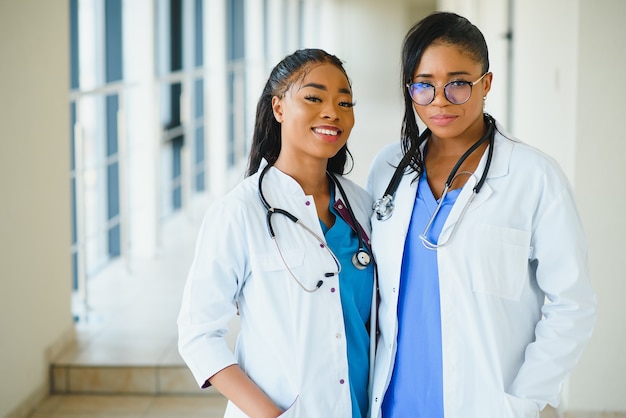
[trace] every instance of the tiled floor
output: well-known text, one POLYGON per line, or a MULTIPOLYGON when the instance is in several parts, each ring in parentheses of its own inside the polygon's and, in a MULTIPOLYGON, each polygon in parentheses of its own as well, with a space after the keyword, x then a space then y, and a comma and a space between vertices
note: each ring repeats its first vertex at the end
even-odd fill
POLYGON ((30 418, 180 418, 215 418, 222 417, 225 406, 225 401, 222 397, 213 395, 203 396, 120 396, 98 395, 55 395, 46 400, 41 406, 30 418))
MULTIPOLYGON (((90 310, 85 311, 77 325, 78 346, 58 359, 53 366, 54 393, 30 417, 35 418, 181 418, 194 417, 213 418, 222 417, 226 400, 214 391, 201 391, 195 384, 178 353, 176 346, 177 333, 176 320, 186 273, 192 258, 195 237, 199 224, 199 216, 194 219, 182 213, 164 226, 160 255, 157 259, 145 262, 135 260, 128 266, 120 260, 89 280, 88 298, 90 310)), ((552 410, 543 412, 542 418, 555 418, 552 410)), ((232 329, 238 329, 235 322, 232 329)))

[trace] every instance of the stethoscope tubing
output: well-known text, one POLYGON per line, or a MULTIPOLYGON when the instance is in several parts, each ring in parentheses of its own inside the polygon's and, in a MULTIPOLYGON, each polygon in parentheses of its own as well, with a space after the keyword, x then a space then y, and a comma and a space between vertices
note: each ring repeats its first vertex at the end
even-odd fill
MULTIPOLYGON (((491 163, 494 149, 495 139, 495 121, 491 115, 485 113, 484 116, 487 123, 487 129, 484 135, 469 148, 459 159, 451 171, 446 181, 444 188, 444 194, 450 186, 459 169, 462 164, 485 140, 489 140, 489 149, 485 168, 481 177, 474 187, 473 192, 474 195, 479 192, 486 180, 491 163)), ((376 200, 373 205, 377 220, 384 221, 390 218, 394 209, 394 202, 395 194, 412 157, 410 151, 405 154, 396 168, 388 185, 382 197, 376 200)), ((431 131, 427 128, 422 134, 418 140, 419 145, 430 135, 431 131)))
MULTIPOLYGON (((300 225, 310 234, 329 252, 337 266, 338 271, 335 273, 326 273, 324 277, 328 277, 341 273, 341 264, 335 255, 320 236, 307 226, 297 217, 287 210, 271 206, 264 195, 262 186, 263 178, 272 166, 271 164, 267 164, 260 173, 258 183, 258 195, 266 211, 266 225, 270 237, 274 242, 283 262, 292 278, 307 292, 312 293, 322 285, 323 281, 321 279, 315 288, 311 289, 306 288, 295 276, 286 263, 276 237, 271 218, 275 214, 283 215, 296 224, 300 225)), ((327 171, 327 175, 338 189, 351 220, 358 239, 358 248, 352 259, 354 266, 358 269, 364 269, 371 263, 371 256, 365 247, 369 248, 363 237, 361 226, 356 217, 343 187, 334 174, 327 171)))

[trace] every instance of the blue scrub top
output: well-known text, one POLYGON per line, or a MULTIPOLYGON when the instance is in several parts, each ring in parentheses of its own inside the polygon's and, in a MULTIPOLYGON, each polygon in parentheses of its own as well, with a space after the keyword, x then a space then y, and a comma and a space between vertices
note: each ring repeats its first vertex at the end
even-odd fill
MULTIPOLYGON (((424 230, 438 204, 433 195, 424 173, 420 178, 405 246, 401 270, 399 297, 397 312, 398 320, 397 350, 392 377, 383 401, 382 410, 382 418, 404 417, 421 418, 444 418, 440 302, 437 251, 425 248, 419 236, 424 230)), ((457 189, 448 192, 429 232, 428 239, 436 243, 451 209, 461 190, 457 189)))
POLYGON ((352 418, 362 418, 366 416, 369 404, 368 389, 369 363, 369 332, 367 324, 369 320, 372 296, 374 269, 372 263, 363 270, 356 269, 351 261, 359 246, 358 236, 333 207, 334 199, 334 186, 331 182, 330 210, 335 216, 335 223, 331 228, 327 228, 325 224, 320 221, 327 243, 341 264, 341 271, 339 275, 339 289, 344 319, 349 373, 349 380, 352 403, 352 418))

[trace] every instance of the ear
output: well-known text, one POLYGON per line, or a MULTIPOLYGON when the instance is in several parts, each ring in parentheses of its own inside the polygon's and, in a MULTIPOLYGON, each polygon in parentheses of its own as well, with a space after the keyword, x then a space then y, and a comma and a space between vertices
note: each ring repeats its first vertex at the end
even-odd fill
POLYGON ((483 80, 484 92, 483 92, 485 97, 486 97, 491 88, 492 81, 493 77, 493 73, 491 72, 489 72, 484 78, 483 80))
POLYGON ((277 96, 273 96, 272 99, 272 108, 274 116, 278 123, 282 123, 283 121, 283 100, 277 96))

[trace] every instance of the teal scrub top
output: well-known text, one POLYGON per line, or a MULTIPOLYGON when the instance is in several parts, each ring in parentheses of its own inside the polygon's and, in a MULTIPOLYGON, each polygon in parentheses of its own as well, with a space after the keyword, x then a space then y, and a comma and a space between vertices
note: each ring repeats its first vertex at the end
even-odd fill
POLYGON ((366 417, 369 405, 368 388, 369 364, 369 335, 368 324, 371 306, 374 276, 374 267, 372 262, 363 270, 357 269, 352 262, 352 258, 359 247, 359 241, 356 233, 333 206, 334 200, 334 186, 331 182, 331 195, 329 209, 335 216, 335 223, 329 228, 320 221, 328 247, 331 249, 341 264, 341 271, 339 275, 339 289, 344 319, 348 361, 350 390, 352 402, 352 418, 361 418, 366 417))

